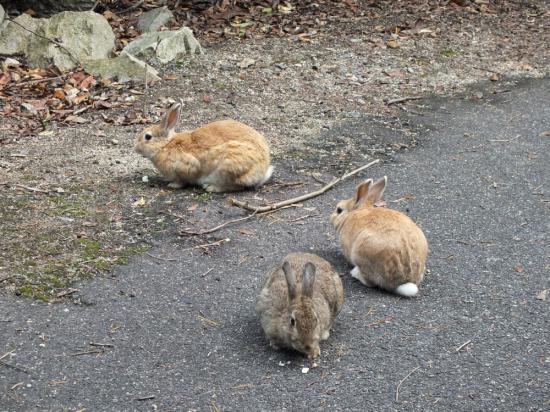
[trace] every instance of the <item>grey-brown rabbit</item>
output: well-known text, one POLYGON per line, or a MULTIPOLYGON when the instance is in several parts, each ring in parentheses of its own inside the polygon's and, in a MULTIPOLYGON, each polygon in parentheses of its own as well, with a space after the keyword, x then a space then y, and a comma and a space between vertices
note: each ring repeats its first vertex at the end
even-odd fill
POLYGON ((272 346, 277 347, 284 347, 294 349, 307 355, 309 359, 317 358, 320 354, 319 342, 328 339, 330 327, 342 308, 343 302, 343 289, 341 280, 338 274, 333 271, 330 263, 315 255, 307 253, 290 253, 284 259, 283 263, 272 270, 266 277, 256 305, 256 311, 260 317, 262 327, 272 346))

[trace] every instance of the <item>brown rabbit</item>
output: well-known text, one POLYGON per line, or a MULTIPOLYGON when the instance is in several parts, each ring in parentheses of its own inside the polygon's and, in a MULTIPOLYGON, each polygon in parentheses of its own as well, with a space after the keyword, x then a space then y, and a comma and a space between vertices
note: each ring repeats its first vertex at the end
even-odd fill
POLYGON ((160 173, 171 182, 168 187, 180 188, 186 185, 201 185, 206 191, 217 192, 230 191, 259 186, 266 182, 271 176, 273 168, 270 164, 269 148, 264 137, 251 127, 234 120, 224 120, 210 123, 188 132, 175 133, 174 129, 179 119, 182 106, 181 102, 173 105, 165 114, 160 124, 148 127, 138 136, 135 145, 136 152, 151 160, 160 173))
POLYGON ((319 342, 328 339, 330 327, 342 308, 343 302, 343 289, 341 280, 338 274, 333 271, 330 263, 315 255, 307 253, 290 253, 285 258, 283 264, 277 267, 268 274, 265 280, 256 305, 256 311, 260 317, 262 327, 272 346, 276 347, 284 347, 294 349, 305 354, 311 359, 320 356, 319 342))
POLYGON ((407 216, 397 211, 373 206, 381 199, 387 183, 387 177, 383 177, 374 184, 372 179, 368 179, 356 188, 354 197, 339 202, 330 219, 340 236, 343 252, 346 258, 355 266, 350 274, 368 287, 376 286, 403 296, 411 297, 418 293, 418 284, 422 281, 428 252, 428 245, 422 230, 407 216))

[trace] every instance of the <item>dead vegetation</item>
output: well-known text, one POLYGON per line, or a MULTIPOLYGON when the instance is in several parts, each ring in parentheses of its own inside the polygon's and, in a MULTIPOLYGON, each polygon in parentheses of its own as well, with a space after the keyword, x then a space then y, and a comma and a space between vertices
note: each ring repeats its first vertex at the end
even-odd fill
MULTIPOLYGON (((190 25, 206 50, 205 57, 164 67, 164 81, 145 90, 144 84, 123 85, 97 79, 80 70, 67 73, 25 67, 24 62, 4 62, 0 76, 0 206, 1 217, 0 287, 10 292, 47 300, 70 297, 72 281, 107 273, 111 265, 124 263, 132 252, 145 251, 156 236, 179 235, 185 227, 205 238, 183 237, 181 248, 201 253, 224 245, 224 238, 207 237, 211 228, 248 219, 225 203, 226 196, 206 194, 195 190, 169 191, 156 177, 149 164, 132 152, 132 138, 142 125, 153 121, 177 97, 186 101, 184 128, 229 116, 249 123, 269 137, 279 176, 259 192, 239 194, 237 201, 269 205, 331 182, 333 177, 374 159, 414 147, 417 132, 398 115, 423 111, 422 101, 411 98, 462 91, 470 83, 485 79, 499 86, 509 76, 540 76, 548 74, 549 14, 543 2, 469 2, 464 7, 451 2, 351 1, 286 2, 223 2, 194 11, 181 1, 173 25, 190 25), (368 130, 362 136, 350 135, 344 124, 366 118, 373 124, 408 135, 409 141, 386 140, 368 130), (323 140, 323 133, 330 128, 341 130, 339 141, 323 140)), ((154 1, 143 2, 138 8, 121 12, 135 3, 127 1, 110 10, 108 2, 101 9, 118 33, 121 47, 133 35, 133 22, 142 11, 157 5, 154 1)), ((485 96, 471 96, 482 102, 485 96)))

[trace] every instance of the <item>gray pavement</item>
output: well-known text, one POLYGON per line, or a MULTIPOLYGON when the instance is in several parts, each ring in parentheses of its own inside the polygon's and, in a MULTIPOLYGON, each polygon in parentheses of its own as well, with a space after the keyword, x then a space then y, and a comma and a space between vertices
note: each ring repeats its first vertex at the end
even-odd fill
MULTIPOLYGON (((78 285, 77 305, 71 301, 52 305, 5 295, 0 296, 0 355, 14 351, 0 361, 0 410, 198 410, 202 411, 295 410, 550 410, 550 297, 540 301, 536 295, 550 287, 549 211, 550 137, 539 137, 539 133, 550 129, 550 79, 522 81, 507 92, 495 93, 496 85, 480 85, 485 97, 479 101, 461 97, 414 102, 414 114, 405 115, 400 121, 419 131, 418 145, 363 175, 389 176, 386 200, 419 222, 430 243, 429 270, 417 299, 402 299, 377 290, 366 289, 346 273, 351 269, 339 253, 338 242, 327 218, 338 199, 348 195, 363 177, 356 177, 298 209, 291 209, 227 228, 200 239, 161 238, 149 254, 171 260, 156 259, 145 254, 133 257, 128 265, 117 267, 112 278, 100 278, 78 285), (313 366, 299 354, 273 351, 265 341, 253 308, 263 274, 289 251, 308 250, 329 259, 343 275, 346 302, 330 339, 321 346, 322 358, 305 374, 301 368, 313 366), (227 237, 232 240, 206 255, 199 249, 186 250, 192 242, 210 242, 227 237), (91 346, 91 342, 113 346, 91 346)), ((370 124, 368 117, 328 132, 322 139, 337 139, 342 130, 363 137, 370 124)), ((224 204, 223 196, 216 196, 209 211, 221 222, 243 213, 224 204)), ((277 173, 295 177, 298 166, 279 161, 277 173)))

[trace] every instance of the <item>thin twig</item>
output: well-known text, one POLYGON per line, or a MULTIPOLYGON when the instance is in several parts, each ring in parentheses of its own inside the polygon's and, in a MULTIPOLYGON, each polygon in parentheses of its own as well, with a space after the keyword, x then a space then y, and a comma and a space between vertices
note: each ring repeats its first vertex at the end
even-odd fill
POLYGON ((492 73, 501 75, 501 73, 497 71, 496 71, 486 68, 478 66, 471 66, 474 68, 479 70, 486 71, 492 73))
POLYGON ((11 87, 20 87, 30 83, 40 83, 58 79, 62 78, 62 76, 53 76, 55 77, 51 77, 36 79, 30 79, 18 82, 19 83, 13 83, 8 86, 8 88, 11 87))
POLYGON ((6 353, 0 357, 0 361, 10 355, 14 352, 16 351, 14 350, 16 349, 12 350, 6 353))
POLYGON ((458 347, 457 347, 455 351, 458 352, 466 346, 470 344, 473 341, 469 340, 468 340, 458 347))
POLYGON ((117 13, 120 14, 121 14, 129 12, 137 8, 143 4, 144 2, 144 0, 140 0, 131 6, 127 7, 127 8, 122 10, 117 13))
POLYGON ((89 10, 93 12, 99 4, 100 2, 100 0, 96 0, 95 5, 94 3, 93 7, 89 10))
POLYGON ((164 261, 178 261, 178 259, 170 258, 164 258, 151 254, 147 252, 145 254, 155 259, 161 260, 164 261))
POLYGON ((17 184, 14 186, 18 187, 31 191, 35 192, 48 193, 50 191, 37 188, 24 185, 20 184, 17 184))
POLYGON ((522 136, 520 135, 518 135, 513 138, 509 139, 493 139, 487 140, 490 142, 510 142, 515 140, 522 136))
POLYGON ((231 198, 229 200, 230 204, 255 212, 264 212, 276 210, 286 206, 301 202, 318 196, 326 192, 340 182, 380 162, 380 158, 375 160, 335 179, 331 182, 320 189, 291 199, 264 206, 256 206, 231 198))
POLYGON ((196 232, 189 230, 183 230, 179 233, 186 235, 202 235, 211 233, 220 229, 228 225, 253 218, 255 215, 256 217, 257 212, 256 212, 244 217, 227 221, 215 227, 198 232, 196 232))
POLYGON ((74 55, 64 46, 60 43, 54 40, 47 37, 41 35, 25 27, 19 23, 11 19, 7 18, 5 19, 10 22, 33 34, 52 43, 66 51, 69 56, 75 63, 80 64, 80 61, 74 57, 74 55))
POLYGON ((79 289, 73 288, 71 288, 60 292, 55 296, 58 298, 59 298, 79 292, 79 289))
POLYGON ((216 246, 221 244, 224 242, 229 242, 230 240, 229 238, 225 238, 218 241, 206 244, 203 244, 192 247, 186 248, 181 250, 181 251, 185 251, 190 250, 201 248, 205 249, 212 246, 216 246))
POLYGON ((86 351, 69 354, 66 356, 78 356, 92 354, 102 354, 106 352, 103 350, 92 350, 90 351, 86 351))
POLYGON ((399 390, 404 381, 409 377, 416 371, 421 367, 419 366, 417 366, 417 367, 408 373, 399 383, 396 389, 396 393, 395 400, 397 403, 399 400, 399 390))
POLYGON ((1 283, 15 277, 15 275, 11 275, 1 278, 0 279, 0 283, 1 283))
POLYGON ((208 269, 207 271, 200 275, 200 276, 204 278, 204 277, 212 271, 215 269, 213 268, 208 269))
POLYGON ((293 223, 310 217, 315 216, 317 215, 308 214, 303 216, 302 216, 289 221, 287 222, 289 223, 293 223))
POLYGON ((90 342, 89 344, 90 346, 103 347, 108 347, 112 348, 115 346, 112 344, 102 343, 98 343, 90 342))
POLYGON ((153 395, 149 395, 151 396, 139 397, 141 398, 136 398, 137 401, 142 401, 155 399, 155 396, 153 395))
POLYGON ((398 98, 390 100, 387 101, 386 104, 388 106, 395 104, 401 103, 412 100, 418 100, 424 98, 421 96, 405 96, 407 97, 398 98))

